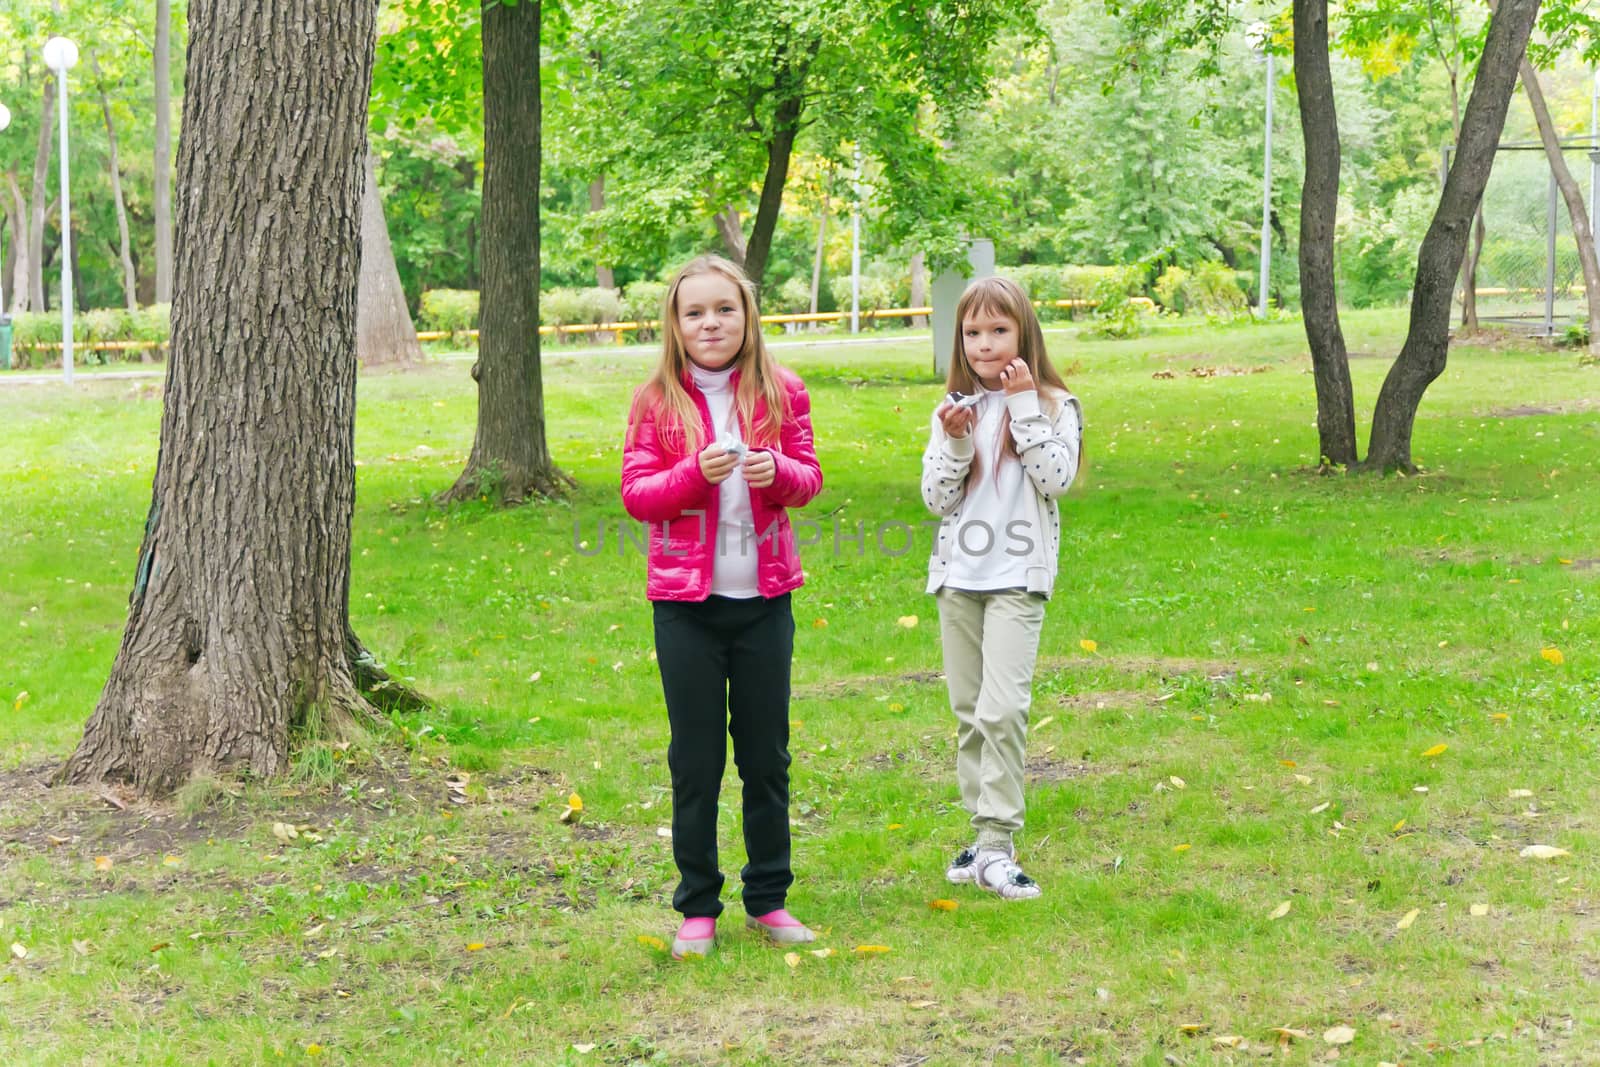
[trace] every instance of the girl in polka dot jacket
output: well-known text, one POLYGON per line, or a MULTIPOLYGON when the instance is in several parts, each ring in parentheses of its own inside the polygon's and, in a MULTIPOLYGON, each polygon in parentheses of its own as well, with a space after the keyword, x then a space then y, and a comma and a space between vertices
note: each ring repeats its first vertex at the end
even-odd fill
POLYGON ((1018 866, 1013 837, 1024 826, 1024 752, 1032 682, 1045 609, 1056 576, 1060 523, 1057 499, 1067 492, 1078 471, 1082 437, 1081 407, 1047 357, 1040 325, 1026 292, 1008 279, 993 277, 974 282, 957 306, 958 335, 947 382, 950 396, 935 409, 922 468, 921 495, 941 523, 929 567, 928 592, 937 596, 949 701, 958 721, 957 781, 977 839, 952 859, 945 875, 954 884, 974 884, 1007 900, 1038 898, 1041 887, 1018 866))

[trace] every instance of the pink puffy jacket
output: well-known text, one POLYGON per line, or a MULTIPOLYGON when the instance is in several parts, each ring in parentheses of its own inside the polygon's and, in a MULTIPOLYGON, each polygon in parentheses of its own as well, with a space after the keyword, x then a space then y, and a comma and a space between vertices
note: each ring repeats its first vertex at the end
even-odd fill
MULTIPOLYGON (((656 413, 639 404, 623 455, 621 493, 625 509, 633 518, 649 524, 647 597, 651 600, 702 601, 709 596, 714 567, 720 491, 701 474, 697 453, 682 453, 682 443, 668 444, 657 426, 656 413)), ((767 448, 775 460, 775 480, 769 487, 749 490, 758 546, 758 587, 762 597, 775 597, 799 587, 804 580, 795 538, 786 509, 805 505, 819 493, 823 481, 814 446, 809 397, 800 378, 784 368, 776 370, 790 402, 776 445, 767 448)), ((703 441, 716 441, 708 403, 688 375, 683 384, 695 400, 701 416, 703 441)), ((758 427, 765 417, 766 403, 759 401, 753 416, 758 427)), ((735 370, 731 384, 736 390, 739 372, 735 370)))

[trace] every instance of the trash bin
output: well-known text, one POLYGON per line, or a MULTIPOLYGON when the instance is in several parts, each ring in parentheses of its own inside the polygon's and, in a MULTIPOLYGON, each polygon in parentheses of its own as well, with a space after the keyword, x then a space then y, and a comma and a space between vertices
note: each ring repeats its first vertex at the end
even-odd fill
POLYGON ((0 369, 10 370, 12 366, 11 356, 12 338, 13 329, 11 318, 0 313, 0 369))

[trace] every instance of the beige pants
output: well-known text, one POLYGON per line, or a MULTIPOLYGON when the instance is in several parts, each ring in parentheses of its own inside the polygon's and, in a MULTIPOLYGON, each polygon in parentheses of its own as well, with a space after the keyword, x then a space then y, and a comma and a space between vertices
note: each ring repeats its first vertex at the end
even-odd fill
POLYGON ((1022 828, 1025 808, 1023 795, 1026 730, 1032 694, 1032 682, 1046 603, 1042 597, 1019 590, 985 593, 941 589, 937 595, 949 699, 958 721, 957 777, 963 806, 971 815, 980 848, 1010 849, 1012 835, 1022 828))

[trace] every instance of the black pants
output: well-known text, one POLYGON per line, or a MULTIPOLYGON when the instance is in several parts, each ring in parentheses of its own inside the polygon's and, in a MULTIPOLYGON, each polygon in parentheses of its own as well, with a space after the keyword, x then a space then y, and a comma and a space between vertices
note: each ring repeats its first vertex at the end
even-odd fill
POLYGON ((728 734, 732 736, 735 762, 743 785, 743 832, 748 861, 742 872, 744 908, 757 916, 782 907, 793 878, 790 862, 788 750, 790 678, 794 625, 789 594, 774 598, 732 599, 713 596, 703 602, 654 602, 655 645, 671 729, 669 761, 673 791, 672 850, 681 877, 672 905, 686 917, 717 917, 723 908, 719 897, 724 881, 718 862, 717 831, 718 796, 726 763, 728 734))

